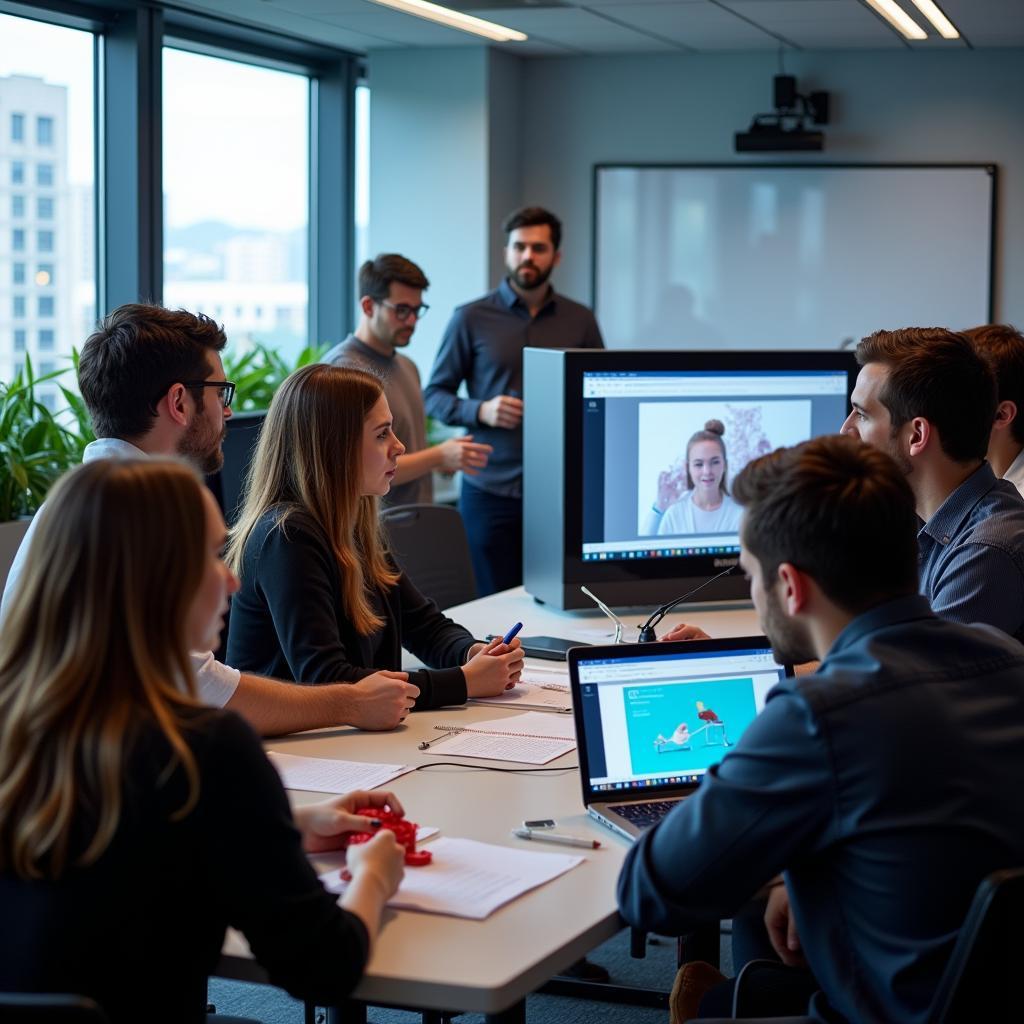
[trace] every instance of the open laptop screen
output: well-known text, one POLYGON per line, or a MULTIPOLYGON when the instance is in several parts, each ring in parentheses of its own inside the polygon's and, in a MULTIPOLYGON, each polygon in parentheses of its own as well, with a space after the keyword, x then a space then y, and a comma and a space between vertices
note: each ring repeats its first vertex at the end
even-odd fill
POLYGON ((762 708, 768 691, 791 671, 776 662, 768 641, 761 636, 729 640, 624 646, 572 652, 576 678, 577 729, 582 771, 592 794, 652 797, 658 788, 696 784, 709 767, 719 762, 762 708))

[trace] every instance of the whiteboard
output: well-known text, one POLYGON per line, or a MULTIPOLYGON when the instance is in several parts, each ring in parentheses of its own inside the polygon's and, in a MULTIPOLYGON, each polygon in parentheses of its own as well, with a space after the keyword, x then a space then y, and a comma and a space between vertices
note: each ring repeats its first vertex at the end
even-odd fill
POLYGON ((595 168, 593 305, 607 345, 613 348, 839 348, 876 330, 914 326, 969 327, 990 321, 995 181, 994 166, 773 165, 599 166, 595 168))

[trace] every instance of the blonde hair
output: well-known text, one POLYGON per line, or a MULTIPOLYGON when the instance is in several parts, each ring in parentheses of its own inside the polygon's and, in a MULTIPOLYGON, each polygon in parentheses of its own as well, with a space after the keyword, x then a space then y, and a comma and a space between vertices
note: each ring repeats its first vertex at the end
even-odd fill
POLYGON ((57 878, 71 865, 93 864, 111 843, 120 822, 126 756, 142 720, 156 725, 173 751, 161 782, 179 766, 185 771, 189 793, 174 819, 188 815, 199 797, 196 762, 183 736, 178 710, 198 706, 187 644, 187 618, 202 575, 206 544, 206 514, 196 472, 179 462, 155 460, 97 460, 73 470, 57 483, 41 512, 0 639, 0 869, 28 879, 57 878), (88 813, 84 850, 77 850, 81 814, 88 813))
MULTIPOLYGON (((695 486, 689 468, 691 448, 694 444, 703 441, 709 441, 717 444, 721 451, 727 472, 728 462, 724 441, 725 425, 719 419, 711 419, 705 422, 704 428, 694 433, 689 439, 686 449, 686 481, 688 490, 693 490, 695 486)), ((726 478, 728 474, 724 472, 719 485, 720 494, 729 494, 726 478)))
POLYGON ((295 371, 282 384, 273 399, 259 439, 245 489, 243 507, 227 548, 227 562, 241 576, 244 547, 257 524, 268 511, 277 509, 276 526, 285 530, 288 518, 297 511, 308 513, 323 531, 340 568, 345 610, 359 634, 366 636, 385 625, 370 601, 370 588, 388 589, 398 583, 399 575, 389 563, 379 522, 377 498, 361 494, 363 433, 365 418, 384 393, 379 379, 363 371, 315 363, 295 371))

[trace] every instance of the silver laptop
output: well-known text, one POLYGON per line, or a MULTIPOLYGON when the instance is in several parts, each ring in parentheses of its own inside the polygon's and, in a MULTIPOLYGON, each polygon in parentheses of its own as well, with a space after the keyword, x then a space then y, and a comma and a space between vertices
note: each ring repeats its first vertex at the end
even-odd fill
POLYGON ((598 821, 629 839, 635 839, 697 789, 704 774, 727 754, 763 707, 767 693, 782 679, 793 674, 791 665, 778 665, 765 636, 713 640, 572 648, 568 657, 584 805, 598 821))

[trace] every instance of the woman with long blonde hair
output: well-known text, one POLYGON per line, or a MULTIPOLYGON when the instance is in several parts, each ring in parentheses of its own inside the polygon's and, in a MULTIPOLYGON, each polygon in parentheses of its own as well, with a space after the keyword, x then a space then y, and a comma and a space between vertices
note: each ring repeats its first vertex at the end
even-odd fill
POLYGON ((378 519, 378 498, 388 492, 404 445, 393 434, 391 414, 379 379, 363 371, 317 364, 302 368, 287 378, 275 395, 259 439, 239 520, 231 535, 227 561, 241 578, 241 591, 233 602, 229 625, 228 660, 239 668, 276 678, 313 683, 358 680, 378 670, 400 670, 403 645, 430 668, 409 673, 408 706, 433 707, 464 702, 467 697, 495 696, 518 680, 523 658, 519 642, 484 644, 442 614, 397 567, 387 552, 378 519))
POLYGON ((115 1024, 136 1020, 184 1024, 204 1020, 206 985, 229 924, 241 928, 272 978, 299 996, 343 1000, 362 973, 384 904, 401 879, 402 849, 388 836, 380 835, 348 859, 354 881, 339 908, 319 883, 303 852, 338 846, 338 834, 371 825, 351 812, 361 804, 400 806, 392 794, 356 794, 303 812, 293 821, 281 783, 252 730, 233 713, 205 708, 198 700, 189 649, 216 647, 229 597, 238 582, 220 558, 226 532, 217 507, 195 473, 181 462, 149 460, 97 460, 72 471, 54 487, 39 520, 0 640, 0 991, 78 992, 95 999, 115 1024))

